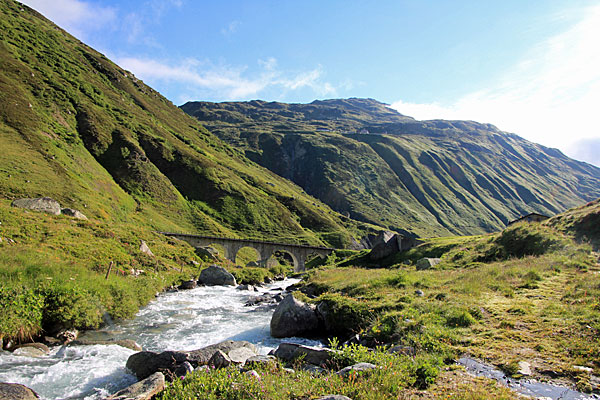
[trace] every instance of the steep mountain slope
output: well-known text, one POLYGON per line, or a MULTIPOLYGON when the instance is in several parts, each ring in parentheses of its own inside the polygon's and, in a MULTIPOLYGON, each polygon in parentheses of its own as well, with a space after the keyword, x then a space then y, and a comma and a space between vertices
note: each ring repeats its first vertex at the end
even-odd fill
POLYGON ((84 210, 88 217, 106 221, 134 221, 161 230, 182 230, 235 236, 254 237, 344 246, 369 227, 345 218, 305 193, 302 189, 254 163, 216 137, 154 90, 100 54, 71 36, 31 9, 11 0, 1 0, 0 8, 0 198, 51 196, 66 206, 84 210))
POLYGON ((600 169, 568 158, 558 151, 529 142, 516 135, 503 132, 491 125, 467 121, 418 121, 403 115, 372 99, 339 99, 300 104, 268 103, 261 101, 221 103, 189 102, 180 108, 201 121, 205 127, 229 143, 244 151, 248 157, 281 176, 293 181, 337 211, 345 213, 352 218, 389 227, 396 230, 407 230, 423 236, 485 233, 503 228, 506 223, 522 214, 534 211, 551 215, 600 196, 600 169))

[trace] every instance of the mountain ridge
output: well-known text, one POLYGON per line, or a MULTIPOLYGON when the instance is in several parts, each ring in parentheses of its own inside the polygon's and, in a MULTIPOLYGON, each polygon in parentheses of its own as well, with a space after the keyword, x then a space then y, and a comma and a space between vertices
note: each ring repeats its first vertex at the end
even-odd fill
POLYGON ((306 104, 256 101, 246 102, 188 102, 181 107, 219 137, 244 152, 248 158, 293 181, 337 211, 359 220, 384 226, 397 231, 407 230, 422 236, 457 234, 478 234, 501 229, 510 220, 532 211, 553 215, 566 209, 600 197, 600 169, 585 163, 572 160, 557 150, 529 142, 515 134, 503 132, 493 125, 473 121, 417 120, 401 114, 374 99, 350 99, 319 100, 306 104))

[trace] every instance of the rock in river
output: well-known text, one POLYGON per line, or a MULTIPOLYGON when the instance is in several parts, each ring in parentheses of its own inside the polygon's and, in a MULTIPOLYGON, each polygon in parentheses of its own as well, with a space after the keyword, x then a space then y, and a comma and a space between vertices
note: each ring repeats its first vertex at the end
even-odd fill
POLYGON ((216 265, 212 265, 200 272, 199 282, 206 285, 224 285, 237 286, 236 281, 234 276, 222 267, 216 265))
POLYGON ((310 334, 318 330, 319 326, 319 321, 316 314, 314 306, 306 304, 294 298, 292 294, 288 294, 278 305, 273 314, 270 324, 270 332, 273 337, 287 337, 310 334))
POLYGON ((40 397, 32 390, 23 385, 14 383, 0 383, 0 399, 5 400, 35 400, 40 397))

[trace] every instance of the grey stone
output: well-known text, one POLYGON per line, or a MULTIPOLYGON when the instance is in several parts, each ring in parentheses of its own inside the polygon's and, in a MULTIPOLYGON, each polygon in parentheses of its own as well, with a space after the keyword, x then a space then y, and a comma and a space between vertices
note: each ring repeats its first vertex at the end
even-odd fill
POLYGON ((70 208, 65 208, 61 209, 61 214, 68 216, 78 219, 84 220, 88 220, 88 219, 84 214, 77 210, 70 208))
POLYGON ((0 400, 32 400, 40 398, 33 390, 23 385, 15 383, 0 383, 0 400))
POLYGON ((48 354, 37 348, 29 347, 23 347, 17 349, 13 351, 13 355, 27 357, 37 358, 46 356, 48 354))
POLYGON ((116 345, 136 351, 142 351, 142 347, 138 343, 133 340, 129 339, 121 339, 115 340, 117 339, 105 340, 99 340, 77 339, 68 344, 71 345, 116 345))
POLYGON ((431 268, 437 265, 441 260, 440 258, 422 258, 417 261, 416 265, 416 269, 419 270, 426 270, 431 268))
POLYGON ((201 256, 208 256, 209 258, 216 259, 219 254, 219 252, 214 248, 210 246, 206 246, 202 247, 199 247, 195 249, 196 253, 201 256))
POLYGON ((199 282, 206 285, 225 285, 236 286, 236 281, 234 276, 222 267, 216 265, 212 265, 200 272, 199 282))
POLYGON ((376 238, 372 242, 373 246, 369 255, 370 260, 380 260, 386 257, 399 251, 398 242, 396 238, 396 234, 392 232, 387 231, 383 231, 378 234, 376 238))
POLYGON ((61 209, 60 204, 56 201, 48 197, 43 197, 41 198, 30 198, 14 200, 11 204, 12 206, 22 208, 29 209, 35 211, 44 212, 49 213, 55 215, 61 215, 61 209))
POLYGON ((46 355, 50 353, 50 350, 47 345, 46 345, 42 343, 38 343, 34 342, 35 343, 27 343, 18 345, 14 347, 13 352, 20 349, 30 348, 34 349, 39 352, 43 354, 40 355, 46 355))
POLYGON ((180 289, 186 290, 193 289, 197 287, 197 281, 193 280, 188 280, 190 281, 184 281, 177 287, 180 289))
POLYGON ((424 296, 424 292, 422 290, 418 289, 414 292, 418 297, 422 297, 424 296))
POLYGON ((531 366, 530 363, 523 361, 519 361, 518 364, 518 369, 517 373, 524 376, 528 376, 532 374, 531 370, 531 366))
POLYGON ((320 366, 325 364, 338 352, 328 348, 321 348, 290 343, 281 343, 274 353, 276 357, 285 361, 291 361, 303 355, 303 360, 307 363, 320 366))
POLYGON ((246 347, 241 347, 230 350, 227 354, 233 363, 239 364, 243 364, 251 357, 256 356, 256 352, 246 347))
POLYGON ((180 364, 172 371, 175 376, 179 377, 183 377, 190 373, 194 371, 194 367, 187 361, 184 361, 184 362, 180 364))
POLYGON ((337 372, 337 374, 341 376, 345 376, 352 372, 364 372, 372 370, 377 368, 377 366, 371 363, 367 363, 363 362, 362 363, 358 363, 351 366, 346 367, 337 372))
POLYGON ((134 354, 129 357, 126 364, 126 367, 133 372, 139 380, 145 379, 156 372, 171 372, 176 369, 178 365, 188 360, 187 359, 187 354, 182 352, 168 351, 158 353, 146 351, 142 351, 134 354))
POLYGON ((309 372, 313 374, 323 374, 327 372, 327 370, 319 366, 318 366, 311 364, 305 364, 302 366, 302 370, 309 372))
POLYGON ((245 365, 248 366, 257 365, 255 364, 263 365, 267 365, 276 363, 276 357, 271 355, 257 355, 250 357, 246 360, 245 365))
POLYGON ((140 240, 140 249, 139 247, 140 252, 141 252, 149 256, 154 257, 154 255, 144 240, 140 240))
POLYGON ((149 400, 164 389, 165 385, 165 378, 164 374, 160 372, 156 372, 148 377, 118 392, 107 398, 107 400, 149 400))
POLYGON ((316 314, 314 306, 306 304, 294 298, 292 294, 288 294, 278 305, 273 314, 270 324, 270 330, 271 336, 280 338, 294 336, 310 334, 315 332, 319 327, 319 321, 316 314))
POLYGON ((232 364, 232 360, 229 358, 227 354, 220 350, 217 350, 213 355, 208 362, 208 365, 218 369, 227 367, 232 364))
POLYGON ((225 354, 229 354, 233 349, 245 348, 251 351, 256 355, 258 351, 254 345, 245 341, 233 341, 230 340, 211 345, 200 349, 186 352, 187 360, 195 367, 202 365, 206 365, 210 359, 217 350, 222 350, 225 354))

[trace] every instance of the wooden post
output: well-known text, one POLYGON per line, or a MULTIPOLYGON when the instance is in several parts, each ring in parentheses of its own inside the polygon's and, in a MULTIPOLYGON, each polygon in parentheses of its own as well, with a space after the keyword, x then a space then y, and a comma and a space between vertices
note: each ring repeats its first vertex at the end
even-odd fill
POLYGON ((105 279, 107 280, 109 276, 113 265, 113 261, 110 261, 106 275, 105 279))

